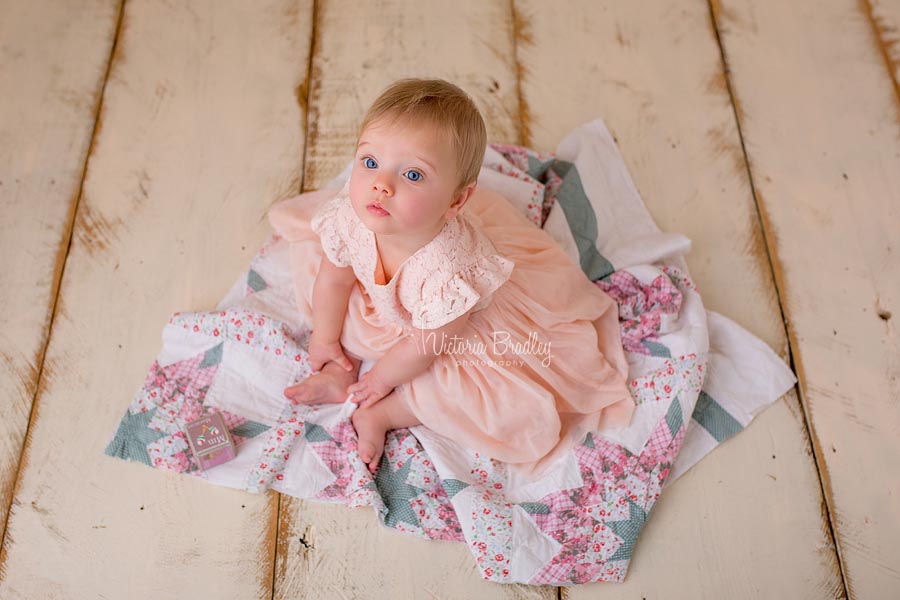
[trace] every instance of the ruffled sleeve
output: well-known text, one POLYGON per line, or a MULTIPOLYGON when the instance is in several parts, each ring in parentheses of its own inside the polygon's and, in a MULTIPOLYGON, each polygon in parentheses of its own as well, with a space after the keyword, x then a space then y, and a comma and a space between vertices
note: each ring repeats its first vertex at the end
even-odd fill
POLYGON ((346 217, 347 197, 339 193, 337 196, 323 205, 312 218, 310 222, 310 227, 320 238, 323 252, 332 263, 339 267, 346 267, 351 265, 347 236, 348 226, 346 217))
POLYGON ((477 256, 462 269, 439 276, 426 278, 422 283, 417 300, 412 306, 406 306, 410 313, 412 326, 421 329, 435 329, 443 326, 458 318, 471 309, 480 310, 488 305, 493 295, 510 277, 514 266, 513 262, 497 254, 477 256))

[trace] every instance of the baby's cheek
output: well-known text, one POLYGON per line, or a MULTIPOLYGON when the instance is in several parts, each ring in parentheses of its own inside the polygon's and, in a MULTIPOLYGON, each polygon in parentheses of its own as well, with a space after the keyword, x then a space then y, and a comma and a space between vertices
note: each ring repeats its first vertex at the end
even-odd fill
POLYGON ((406 212, 409 219, 418 223, 422 221, 429 216, 429 210, 426 203, 426 199, 422 198, 414 198, 412 202, 407 203, 408 208, 406 212))
POLYGON ((355 172, 355 167, 353 172, 351 173, 349 191, 352 198, 356 198, 359 194, 364 185, 362 182, 362 177, 358 176, 355 172))

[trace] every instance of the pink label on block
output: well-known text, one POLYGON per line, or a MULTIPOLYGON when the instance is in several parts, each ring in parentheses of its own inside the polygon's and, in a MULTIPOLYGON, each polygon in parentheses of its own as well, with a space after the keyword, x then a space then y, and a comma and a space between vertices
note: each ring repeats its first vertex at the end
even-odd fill
POLYGON ((218 412, 212 412, 197 420, 184 424, 184 430, 190 447, 200 466, 204 470, 223 463, 234 458, 236 454, 234 444, 229 431, 225 425, 222 415, 218 412))

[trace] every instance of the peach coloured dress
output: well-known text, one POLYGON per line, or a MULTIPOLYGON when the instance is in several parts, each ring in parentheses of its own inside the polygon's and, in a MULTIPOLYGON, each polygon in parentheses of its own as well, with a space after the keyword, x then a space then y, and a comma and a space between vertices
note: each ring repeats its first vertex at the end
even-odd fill
POLYGON ((307 193, 277 203, 268 213, 272 227, 289 242, 296 303, 302 317, 311 327, 313 286, 323 254, 336 265, 353 268, 358 281, 351 292, 341 338, 346 353, 376 362, 402 337, 416 330, 436 329, 472 309, 466 328, 457 342, 428 340, 444 350, 425 372, 395 389, 424 426, 466 447, 510 464, 524 474, 536 474, 592 431, 628 425, 635 406, 626 384, 628 368, 619 333, 617 304, 588 278, 554 241, 499 194, 478 187, 460 213, 397 269, 391 280, 386 282, 374 235, 354 213, 346 184, 336 195, 334 189, 307 193))

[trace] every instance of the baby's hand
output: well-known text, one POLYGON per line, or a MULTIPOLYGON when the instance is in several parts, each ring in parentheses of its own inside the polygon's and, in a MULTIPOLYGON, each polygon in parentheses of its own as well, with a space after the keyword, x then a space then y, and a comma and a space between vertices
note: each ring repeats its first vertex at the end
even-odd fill
POLYGON ((352 371, 353 367, 349 359, 347 358, 339 341, 323 343, 318 341, 313 333, 309 341, 308 351, 311 367, 314 373, 318 373, 327 362, 333 361, 347 370, 352 371))
POLYGON ((390 393, 393 388, 383 383, 375 374, 374 369, 365 373, 358 381, 347 388, 348 393, 353 393, 352 401, 359 404, 359 408, 367 408, 380 400, 390 393))

